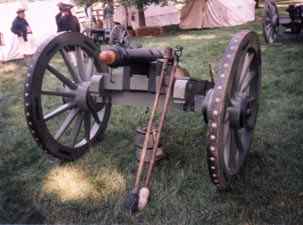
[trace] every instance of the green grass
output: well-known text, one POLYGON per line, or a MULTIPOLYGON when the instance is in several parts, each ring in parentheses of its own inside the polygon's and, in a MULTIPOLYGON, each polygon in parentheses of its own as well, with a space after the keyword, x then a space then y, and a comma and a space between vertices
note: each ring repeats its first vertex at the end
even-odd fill
MULTIPOLYGON (((152 200, 145 210, 133 216, 128 215, 123 208, 123 202, 133 183, 133 170, 136 165, 133 140, 136 127, 146 124, 147 116, 144 108, 124 107, 115 107, 112 114, 111 122, 106 133, 106 139, 77 162, 63 164, 48 158, 33 141, 25 123, 23 112, 23 83, 27 70, 20 64, 0 64, 0 223, 49 223, 64 224, 81 223, 100 224, 193 225, 197 224, 244 225, 272 225, 303 225, 303 88, 303 47, 301 43, 291 41, 270 46, 262 44, 263 60, 263 77, 260 110, 254 141, 248 160, 241 173, 234 181, 230 192, 220 193, 209 181, 206 160, 206 128, 199 113, 171 112, 166 123, 163 145, 170 156, 169 161, 163 161, 155 171, 152 188, 152 200)), ((176 32, 157 38, 145 38, 141 40, 145 46, 154 46, 158 47, 184 45, 184 56, 182 62, 195 78, 208 78, 208 62, 214 64, 222 55, 223 51, 233 34, 242 29, 251 29, 257 31, 262 39, 260 21, 239 27, 198 31, 176 32)))

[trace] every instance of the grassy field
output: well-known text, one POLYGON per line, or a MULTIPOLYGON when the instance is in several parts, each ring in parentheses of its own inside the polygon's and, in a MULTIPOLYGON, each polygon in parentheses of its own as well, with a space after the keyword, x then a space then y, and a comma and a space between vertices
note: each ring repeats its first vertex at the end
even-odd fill
MULTIPOLYGON (((95 147, 79 161, 71 163, 60 163, 47 157, 33 141, 25 123, 23 111, 23 82, 26 75, 26 68, 21 64, 10 63, 0 66, 0 223, 51 223, 62 224, 85 223, 95 224, 194 225, 199 224, 238 225, 303 225, 303 65, 303 44, 290 40, 270 46, 262 44, 263 60, 263 77, 260 110, 254 141, 248 160, 239 176, 237 176, 230 192, 219 193, 209 181, 206 160, 206 128, 200 114, 174 112, 170 114, 166 124, 164 138, 164 148, 169 154, 169 160, 161 162, 155 173, 150 204, 145 210, 133 216, 128 215, 123 208, 125 195, 133 183, 132 172, 136 165, 133 141, 135 128, 144 125, 147 119, 144 108, 122 107, 114 108, 105 141, 95 147)), ((260 21, 234 28, 172 33, 158 38, 146 38, 141 40, 145 46, 184 46, 184 55, 182 63, 196 78, 208 78, 208 62, 214 64, 222 55, 223 51, 233 34, 242 29, 251 29, 259 32, 262 43, 260 21)))

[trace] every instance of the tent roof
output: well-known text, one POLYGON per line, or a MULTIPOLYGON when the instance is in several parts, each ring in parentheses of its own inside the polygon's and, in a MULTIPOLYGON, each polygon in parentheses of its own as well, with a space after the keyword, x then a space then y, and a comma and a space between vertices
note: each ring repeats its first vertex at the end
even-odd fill
POLYGON ((145 14, 147 17, 150 16, 158 16, 170 14, 174 14, 179 13, 178 9, 175 7, 171 5, 165 6, 163 6, 152 4, 145 10, 145 14))
POLYGON ((225 27, 239 25, 251 21, 255 20, 255 0, 190 0, 182 9, 181 14, 181 18, 180 27, 184 29, 190 29, 197 28, 195 29, 218 27, 225 27))

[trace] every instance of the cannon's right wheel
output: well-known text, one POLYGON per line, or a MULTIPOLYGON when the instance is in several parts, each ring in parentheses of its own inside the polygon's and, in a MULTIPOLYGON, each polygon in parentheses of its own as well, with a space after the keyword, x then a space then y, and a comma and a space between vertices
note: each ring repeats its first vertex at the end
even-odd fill
POLYGON ((266 42, 270 44, 275 42, 277 40, 279 32, 279 13, 278 8, 276 4, 275 0, 266 0, 265 3, 264 8, 263 27, 263 35, 266 42))
POLYGON ((259 41, 256 33, 247 31, 244 31, 237 34, 233 37, 225 51, 223 59, 218 68, 218 73, 214 88, 209 91, 209 98, 207 114, 208 116, 208 161, 210 176, 213 183, 221 190, 228 188, 231 178, 238 173, 248 154, 252 141, 257 117, 261 80, 261 54, 259 41))
POLYGON ((106 97, 98 98, 100 93, 92 93, 91 85, 94 79, 98 78, 102 72, 106 72, 106 67, 99 62, 98 57, 98 47, 89 39, 80 33, 65 32, 52 37, 40 46, 34 57, 34 60, 28 71, 28 76, 25 83, 25 94, 24 98, 25 106, 25 112, 27 123, 36 142, 51 155, 62 160, 74 160, 79 158, 88 150, 90 145, 102 139, 109 120, 111 109, 110 97, 106 97))

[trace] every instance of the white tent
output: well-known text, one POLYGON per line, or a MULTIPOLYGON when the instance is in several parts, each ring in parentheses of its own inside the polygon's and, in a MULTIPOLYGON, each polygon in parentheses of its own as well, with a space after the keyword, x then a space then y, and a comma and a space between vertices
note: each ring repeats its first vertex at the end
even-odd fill
MULTIPOLYGON (((33 50, 46 38, 50 35, 56 33, 56 29, 55 16, 58 11, 56 4, 57 4, 57 0, 49 0, 47 1, 39 1, 31 2, 24 5, 27 9, 26 14, 26 18, 32 28, 33 34, 30 38, 30 45, 33 50)), ((0 33, 2 33, 4 37, 4 46, 0 46, 0 61, 6 61, 23 58, 24 54, 28 51, 28 45, 26 45, 19 39, 10 31, 12 22, 16 16, 16 9, 20 6, 20 2, 13 2, 9 3, 4 3, 0 4, 0 33)))
POLYGON ((162 26, 160 27, 171 25, 176 25, 180 23, 180 13, 178 9, 174 6, 173 5, 163 6, 162 7, 158 5, 151 5, 145 10, 146 22, 149 26, 162 26))
POLYGON ((246 23, 255 19, 255 0, 189 0, 186 4, 181 11, 181 18, 180 27, 183 29, 199 29, 204 28, 223 27, 234 26, 246 23))
MULTIPOLYGON (((180 23, 180 10, 172 4, 168 4, 167 6, 162 6, 154 4, 151 5, 147 7, 146 6, 145 12, 146 26, 150 27, 155 26, 159 26, 161 27, 171 25, 176 25, 180 23)), ((132 26, 133 29, 137 29, 139 24, 138 21, 139 21, 138 16, 138 11, 135 7, 131 7, 127 9, 123 6, 120 6, 115 9, 114 20, 115 21, 125 25, 127 24, 131 26, 132 26), (128 20, 126 14, 127 16, 128 13, 128 20), (129 12, 127 13, 126 10, 129 12)))

